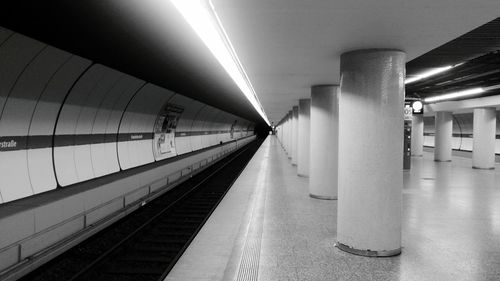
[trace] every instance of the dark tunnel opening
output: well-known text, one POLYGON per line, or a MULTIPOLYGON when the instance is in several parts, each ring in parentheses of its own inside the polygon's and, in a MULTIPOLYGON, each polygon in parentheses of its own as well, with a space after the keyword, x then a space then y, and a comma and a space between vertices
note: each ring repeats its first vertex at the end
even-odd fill
POLYGON ((271 132, 271 127, 264 123, 260 123, 256 125, 254 131, 257 137, 260 138, 266 138, 267 135, 268 137, 270 130, 271 132))

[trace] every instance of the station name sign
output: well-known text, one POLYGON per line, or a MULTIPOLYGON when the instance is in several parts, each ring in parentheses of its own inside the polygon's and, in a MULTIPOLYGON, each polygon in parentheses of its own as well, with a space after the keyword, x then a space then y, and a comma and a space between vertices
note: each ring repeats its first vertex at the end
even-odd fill
POLYGON ((0 141, 0 151, 2 151, 15 150, 16 149, 18 145, 17 141, 13 140, 9 140, 11 141, 0 141))

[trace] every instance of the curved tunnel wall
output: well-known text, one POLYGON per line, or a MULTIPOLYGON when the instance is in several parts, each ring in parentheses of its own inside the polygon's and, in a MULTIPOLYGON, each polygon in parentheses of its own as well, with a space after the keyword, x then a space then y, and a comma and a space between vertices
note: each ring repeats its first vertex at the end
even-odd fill
POLYGON ((77 56, 0 27, 0 204, 57 188, 74 184, 187 153, 253 135, 254 124, 231 114, 118 71, 77 56))
MULTIPOLYGON (((466 151, 473 151, 473 113, 466 113, 464 114, 453 114, 453 128, 452 149, 466 151)), ((435 117, 424 117, 424 146, 434 147, 435 125, 435 117)), ((495 150, 496 154, 500 154, 500 112, 497 110, 496 135, 496 146, 495 150)))

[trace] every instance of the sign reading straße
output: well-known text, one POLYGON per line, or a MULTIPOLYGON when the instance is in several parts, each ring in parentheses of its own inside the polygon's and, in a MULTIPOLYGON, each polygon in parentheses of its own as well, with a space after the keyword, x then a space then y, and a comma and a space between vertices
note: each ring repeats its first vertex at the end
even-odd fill
POLYGON ((0 141, 0 151, 5 151, 14 150, 16 149, 18 145, 17 141, 13 140, 9 140, 11 141, 0 141))

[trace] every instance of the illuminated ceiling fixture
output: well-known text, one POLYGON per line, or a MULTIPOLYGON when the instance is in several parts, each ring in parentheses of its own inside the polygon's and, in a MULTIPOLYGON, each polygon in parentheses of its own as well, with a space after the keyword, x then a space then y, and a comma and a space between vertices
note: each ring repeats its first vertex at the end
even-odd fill
POLYGON ((432 97, 426 98, 423 100, 427 103, 452 99, 479 94, 484 92, 488 89, 486 89, 480 87, 476 88, 460 91, 432 97))
POLYGON ((410 78, 405 79, 405 84, 408 84, 424 79, 438 74, 449 70, 462 64, 464 63, 460 63, 451 66, 447 66, 435 68, 429 71, 422 73, 410 78))
POLYGON ((221 22, 216 13, 213 5, 210 0, 169 0, 176 8, 200 38, 222 66, 267 124, 271 125, 261 105, 253 87, 223 27, 221 22))

